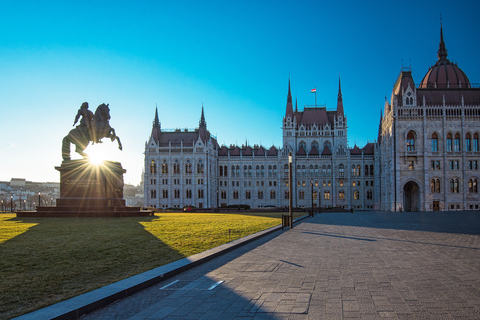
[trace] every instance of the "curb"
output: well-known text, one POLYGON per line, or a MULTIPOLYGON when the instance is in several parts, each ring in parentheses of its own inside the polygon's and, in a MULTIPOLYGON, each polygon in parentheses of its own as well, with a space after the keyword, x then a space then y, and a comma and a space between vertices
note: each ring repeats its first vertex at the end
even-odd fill
MULTIPOLYGON (((144 289, 187 270, 202 264, 217 257, 269 234, 282 229, 281 224, 270 228, 242 238, 230 242, 197 254, 173 262, 111 284, 52 305, 12 319, 21 320, 47 319, 64 320, 77 319, 82 316, 104 307, 120 299, 124 298, 144 289)), ((293 220, 296 222, 306 219, 309 215, 293 220)))

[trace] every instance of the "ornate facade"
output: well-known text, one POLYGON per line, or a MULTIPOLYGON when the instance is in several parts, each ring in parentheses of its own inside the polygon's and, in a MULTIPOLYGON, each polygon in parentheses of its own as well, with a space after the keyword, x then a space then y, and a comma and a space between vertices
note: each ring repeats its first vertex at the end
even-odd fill
POLYGON ((417 88, 410 69, 402 70, 393 89, 390 103, 386 101, 379 127, 378 140, 374 143, 368 143, 362 148, 348 146, 347 119, 344 109, 340 81, 336 109, 328 109, 324 105, 305 106, 303 110, 294 109, 289 80, 285 115, 282 122, 283 143, 280 148, 242 145, 219 146, 216 139, 207 129, 203 107, 198 130, 162 130, 156 110, 151 136, 145 146, 145 206, 163 208, 191 206, 212 208, 233 205, 247 205, 253 208, 276 207, 287 207, 289 199, 288 172, 288 154, 292 153, 293 207, 340 207, 359 210, 416 211, 479 209, 477 168, 480 155, 478 142, 480 131, 480 89, 473 87, 462 70, 448 60, 442 31, 437 63, 427 73, 417 88))

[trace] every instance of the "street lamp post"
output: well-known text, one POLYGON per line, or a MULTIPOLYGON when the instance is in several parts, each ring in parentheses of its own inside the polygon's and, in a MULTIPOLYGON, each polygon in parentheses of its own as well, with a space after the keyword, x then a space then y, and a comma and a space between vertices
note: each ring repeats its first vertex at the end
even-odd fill
POLYGON ((13 212, 13 196, 11 196, 11 211, 9 212, 13 212))
POLYGON ((311 215, 313 218, 313 179, 311 179, 311 215))
POLYGON ((41 206, 41 202, 40 195, 41 195, 39 191, 38 198, 38 206, 41 206))
POLYGON ((321 188, 319 188, 318 198, 319 202, 318 200, 319 204, 319 213, 321 213, 321 188))
POLYGON ((293 226, 293 198, 292 189, 293 191, 292 184, 292 153, 290 152, 288 157, 289 167, 289 217, 290 227, 292 230, 293 226))

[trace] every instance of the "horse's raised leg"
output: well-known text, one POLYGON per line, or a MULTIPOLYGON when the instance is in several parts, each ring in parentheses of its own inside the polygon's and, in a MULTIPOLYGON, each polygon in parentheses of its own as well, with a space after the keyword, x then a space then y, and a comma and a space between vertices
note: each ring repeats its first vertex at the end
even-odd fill
POLYGON ((117 136, 115 136, 118 142, 118 148, 121 150, 123 150, 123 148, 119 137, 117 136))

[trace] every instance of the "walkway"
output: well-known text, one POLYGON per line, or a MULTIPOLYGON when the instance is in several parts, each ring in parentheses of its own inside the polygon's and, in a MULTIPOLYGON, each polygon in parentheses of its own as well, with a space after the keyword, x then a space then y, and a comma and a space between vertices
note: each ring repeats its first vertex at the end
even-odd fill
POLYGON ((291 230, 279 231, 240 248, 85 316, 81 319, 319 319, 480 319, 480 213, 391 213, 359 212, 355 213, 325 213, 302 221, 291 230))

